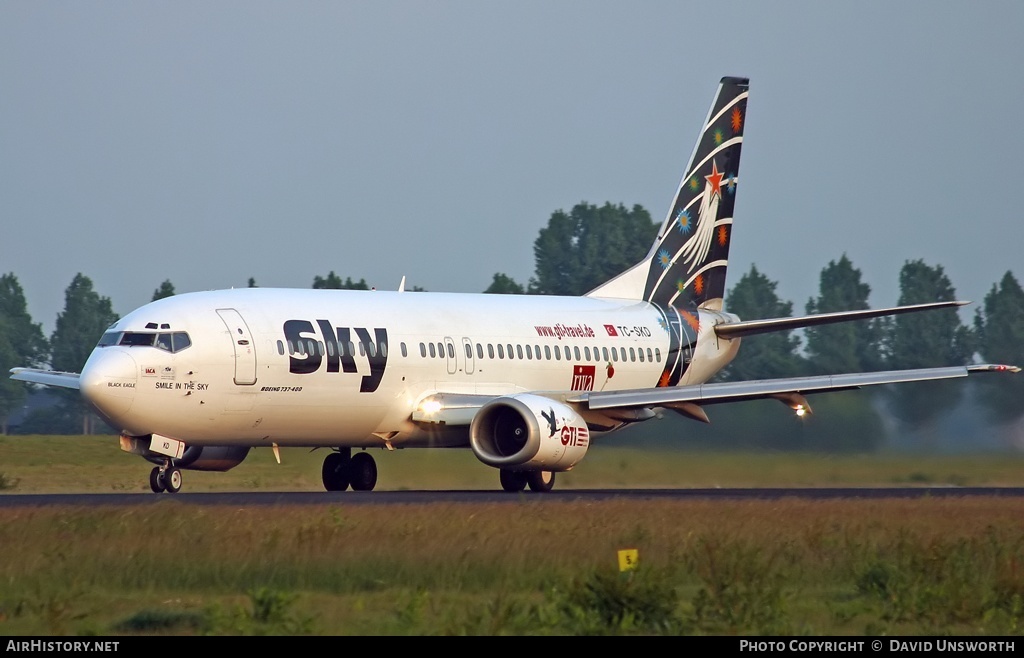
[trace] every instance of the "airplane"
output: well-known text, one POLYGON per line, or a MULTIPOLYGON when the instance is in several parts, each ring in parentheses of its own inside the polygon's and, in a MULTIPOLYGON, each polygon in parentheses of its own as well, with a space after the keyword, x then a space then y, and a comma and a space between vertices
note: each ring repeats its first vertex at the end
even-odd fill
POLYGON ((733 382, 708 383, 735 356, 743 338, 761 333, 959 306, 959 301, 744 321, 724 309, 725 284, 749 88, 747 78, 723 76, 665 219, 646 258, 582 296, 503 295, 404 291, 404 278, 396 291, 247 288, 179 294, 144 305, 115 322, 102 336, 79 374, 13 367, 12 379, 78 390, 88 403, 119 435, 120 448, 154 464, 148 480, 153 493, 180 491, 183 470, 227 471, 241 463, 252 448, 271 447, 280 462, 280 447, 327 448, 321 475, 326 491, 370 491, 377 485, 377 465, 368 449, 469 448, 480 461, 497 469, 502 490, 550 492, 557 474, 576 467, 598 437, 671 410, 697 421, 710 422, 705 407, 754 399, 775 398, 801 415, 811 411, 807 395, 904 382, 958 378, 985 372, 1019 372, 1017 366, 986 364, 733 382))

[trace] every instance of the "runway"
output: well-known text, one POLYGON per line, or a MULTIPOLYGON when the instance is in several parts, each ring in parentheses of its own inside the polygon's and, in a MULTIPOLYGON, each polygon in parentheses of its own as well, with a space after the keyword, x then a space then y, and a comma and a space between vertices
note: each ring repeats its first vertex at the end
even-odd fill
POLYGON ((351 492, 227 492, 166 494, 136 493, 40 494, 0 494, 0 508, 72 506, 125 506, 162 504, 252 506, 375 505, 396 505, 452 503, 477 503, 540 504, 578 502, 603 502, 617 500, 764 500, 797 499, 802 500, 952 498, 985 497, 1019 498, 1024 496, 1024 487, 948 487, 781 488, 631 489, 595 489, 559 490, 543 493, 526 491, 518 493, 486 490, 444 490, 351 492))

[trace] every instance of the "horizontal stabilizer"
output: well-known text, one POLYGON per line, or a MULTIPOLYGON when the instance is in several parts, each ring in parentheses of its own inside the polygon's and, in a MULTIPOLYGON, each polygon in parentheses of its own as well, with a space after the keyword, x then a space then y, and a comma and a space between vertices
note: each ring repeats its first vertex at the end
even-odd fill
POLYGON ((11 379, 16 380, 65 388, 76 389, 80 389, 79 380, 79 373, 74 373, 26 368, 11 368, 11 379))
POLYGON ((818 314, 796 317, 754 320, 720 324, 713 328, 720 338, 732 338, 778 331, 791 330, 811 326, 868 319, 877 317, 968 305, 970 301, 946 301, 877 309, 869 309, 818 314))

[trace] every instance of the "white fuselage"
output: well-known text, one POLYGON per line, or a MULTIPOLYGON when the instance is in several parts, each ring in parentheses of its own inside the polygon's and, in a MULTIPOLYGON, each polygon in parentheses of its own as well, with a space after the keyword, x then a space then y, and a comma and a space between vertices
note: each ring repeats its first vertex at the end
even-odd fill
POLYGON ((131 436, 158 434, 196 445, 281 446, 375 446, 468 445, 466 430, 440 432, 411 420, 413 412, 424 398, 437 393, 496 396, 532 391, 594 391, 646 388, 669 384, 664 375, 668 359, 677 357, 686 364, 676 385, 703 383, 731 359, 740 341, 717 340, 711 326, 734 316, 714 312, 686 315, 691 339, 673 347, 663 313, 646 302, 594 298, 374 291, 249 289, 187 293, 150 303, 120 319, 107 334, 188 334, 189 347, 172 351, 151 344, 98 346, 81 374, 81 392, 114 427, 131 436))

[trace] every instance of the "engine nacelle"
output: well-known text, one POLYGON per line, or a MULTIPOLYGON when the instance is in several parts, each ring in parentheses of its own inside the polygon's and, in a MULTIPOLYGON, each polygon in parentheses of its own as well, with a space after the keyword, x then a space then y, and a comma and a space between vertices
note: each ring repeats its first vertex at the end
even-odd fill
MULTIPOLYGON (((183 447, 179 457, 171 457, 172 464, 180 469, 207 471, 227 471, 241 463, 247 456, 250 448, 246 446, 204 446, 186 445, 174 441, 183 447)), ((120 435, 120 446, 123 451, 138 455, 155 464, 162 465, 170 455, 160 453, 150 449, 152 439, 152 435, 137 437, 120 435)))
POLYGON ((520 394, 497 398, 487 403, 475 414, 470 427, 470 444, 475 455, 483 462, 494 467, 530 471, 565 471, 570 469, 585 456, 590 440, 590 434, 585 421, 570 407, 542 396, 531 394, 520 394))

